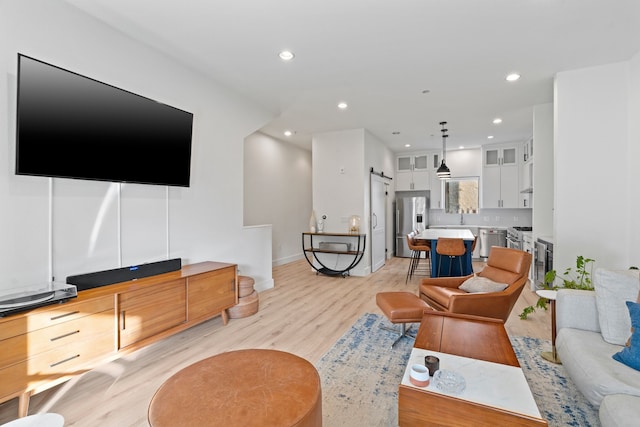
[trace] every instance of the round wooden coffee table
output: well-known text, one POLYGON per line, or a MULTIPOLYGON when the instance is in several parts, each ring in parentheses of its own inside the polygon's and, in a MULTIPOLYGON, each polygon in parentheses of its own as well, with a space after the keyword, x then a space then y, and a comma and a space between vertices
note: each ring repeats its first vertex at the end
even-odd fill
POLYGON ((171 426, 222 426, 226 427, 281 426, 313 427, 322 425, 322 403, 320 379, 316 369, 311 363, 293 354, 275 350, 249 349, 223 353, 197 362, 179 371, 164 382, 151 400, 148 413, 149 424, 154 427, 171 426))

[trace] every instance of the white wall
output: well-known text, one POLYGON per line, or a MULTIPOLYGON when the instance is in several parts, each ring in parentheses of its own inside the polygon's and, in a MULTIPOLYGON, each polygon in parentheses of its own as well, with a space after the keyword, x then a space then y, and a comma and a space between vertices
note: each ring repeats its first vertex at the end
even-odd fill
POLYGON ((367 225, 364 210, 364 137, 364 129, 349 130, 314 134, 312 140, 312 148, 313 166, 312 170, 313 208, 317 218, 327 214, 325 225, 325 232, 348 232, 348 226, 347 220, 352 215, 359 215, 361 219, 361 229, 366 229, 367 225))
MULTIPOLYGON (((348 220, 350 216, 357 215, 361 217, 360 230, 364 234, 368 228, 368 220, 365 210, 364 130, 362 129, 349 130, 314 134, 312 138, 312 193, 313 207, 317 219, 326 214, 325 232, 342 233, 348 233, 348 220)), ((350 273, 359 276, 367 275, 370 264, 369 257, 366 253, 361 262, 350 273)), ((336 259, 334 265, 340 266, 344 260, 336 259)), ((335 258, 335 256, 327 256, 324 258, 335 258)))
MULTIPOLYGON (((370 170, 372 166, 376 172, 384 171, 386 176, 393 176, 394 155, 376 138, 364 129, 356 129, 314 134, 312 140, 313 174, 313 207, 318 218, 323 215, 327 215, 325 232, 348 233, 348 220, 350 216, 357 215, 361 217, 360 232, 367 234, 367 246, 362 260, 350 273, 361 277, 368 274, 371 270, 369 225, 370 201, 370 170)), ((392 252, 393 242, 392 225, 387 217, 386 226, 391 228, 387 230, 387 245, 388 253, 392 252)), ((392 215, 392 197, 387 205, 387 214, 392 215)))
MULTIPOLYGON (((372 167, 376 173, 383 173, 384 176, 394 178, 395 174, 395 154, 390 150, 378 139, 366 130, 365 133, 365 158, 364 165, 366 174, 370 173, 372 167)), ((386 181, 387 185, 386 209, 385 214, 386 247, 387 251, 386 256, 387 260, 394 255, 395 228, 394 217, 395 182, 391 179, 386 181)), ((365 177, 366 183, 366 194, 365 209, 369 210, 370 204, 370 180, 365 177)))
POLYGON ((556 78, 554 151, 555 155, 555 252, 554 267, 560 270, 575 265, 576 255, 594 258, 597 266, 626 269, 631 265, 638 265, 640 259, 637 212, 640 194, 637 187, 640 182, 636 164, 640 142, 638 131, 638 112, 640 74, 637 55, 632 62, 623 62, 559 73, 556 78))
POLYGON ((482 157, 481 148, 476 149, 452 150, 446 152, 446 164, 450 169, 453 178, 466 177, 470 177, 474 176, 479 177, 482 175, 482 157))
POLYGON ((58 281, 69 275, 177 257, 188 263, 210 260, 237 263, 242 273, 253 276, 259 288, 272 286, 271 265, 263 263, 264 255, 271 253, 271 240, 267 233, 243 230, 243 139, 271 119, 273 115, 256 107, 237 95, 138 42, 127 37, 59 0, 4 0, 0 5, 0 71, 4 77, 0 81, 0 231, 0 289, 13 289, 48 281, 49 260, 53 260, 52 273, 58 281), (53 198, 49 197, 49 179, 14 175, 15 139, 16 65, 18 52, 26 54, 193 113, 194 121, 191 188, 168 188, 168 199, 165 187, 123 185, 121 196, 112 194, 113 186, 108 183, 53 179, 53 198), (52 203, 52 228, 48 222, 48 205, 52 203), (51 232, 53 253, 49 255, 49 236, 51 232), (251 236, 251 244, 247 244, 246 235, 251 236))
POLYGON ((271 224, 273 233, 272 242, 273 265, 280 265, 302 258, 301 232, 308 231, 310 214, 312 209, 311 161, 311 152, 288 143, 257 132, 246 138, 244 146, 244 225, 271 224))
POLYGON ((640 184, 640 167, 638 167, 638 162, 640 158, 640 52, 631 59, 629 69, 629 86, 628 91, 629 97, 628 128, 627 155, 625 158, 627 164, 628 172, 627 187, 629 195, 629 221, 628 225, 629 245, 627 249, 628 253, 629 264, 635 266, 640 267, 640 230, 638 227, 640 215, 640 198, 638 188, 640 184))
POLYGON ((554 163, 553 140, 553 103, 534 106, 533 129, 534 153, 533 157, 534 167, 533 186, 534 190, 533 197, 533 220, 532 224, 535 236, 553 236, 554 196, 554 163))

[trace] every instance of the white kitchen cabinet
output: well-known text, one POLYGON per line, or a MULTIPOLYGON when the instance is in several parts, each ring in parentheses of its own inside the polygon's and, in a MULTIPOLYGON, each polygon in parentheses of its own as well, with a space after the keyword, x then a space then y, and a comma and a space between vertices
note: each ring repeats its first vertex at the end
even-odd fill
POLYGON ((529 158, 530 160, 526 162, 521 166, 520 171, 520 203, 519 207, 526 208, 532 208, 531 204, 533 189, 533 160, 529 158))
POLYGON ((522 155, 524 163, 525 162, 529 162, 533 160, 533 136, 523 143, 522 155))
POLYGON ((430 190, 429 165, 429 157, 427 153, 416 153, 414 154, 409 154, 397 157, 396 166, 396 191, 421 190, 430 190))
POLYGON ((430 193, 430 209, 443 209, 444 207, 442 204, 442 195, 443 189, 442 180, 434 173, 436 172, 431 172, 430 175, 431 186, 430 193))
POLYGON ((442 157, 441 150, 429 151, 428 156, 430 180, 430 209, 444 209, 443 202, 443 181, 435 174, 440 165, 442 157))
POLYGON ((482 149, 483 159, 482 194, 483 208, 516 208, 520 207, 520 190, 519 183, 520 165, 518 153, 521 144, 503 144, 486 146, 482 149))
POLYGON ((528 161, 523 164, 520 169, 520 183, 521 183, 520 187, 522 192, 533 192, 533 161, 528 161))
POLYGON ((419 154, 421 155, 416 155, 413 157, 413 161, 414 171, 424 171, 428 170, 428 155, 426 154, 419 154))
POLYGON ((438 171, 436 170, 440 167, 441 157, 441 153, 440 151, 436 151, 434 152, 430 152, 428 153, 429 165, 429 169, 433 171, 438 171))
POLYGON ((509 166, 511 165, 516 166, 519 164, 518 159, 518 144, 502 144, 498 145, 489 145, 483 147, 483 167, 495 167, 499 168, 503 166, 509 166))

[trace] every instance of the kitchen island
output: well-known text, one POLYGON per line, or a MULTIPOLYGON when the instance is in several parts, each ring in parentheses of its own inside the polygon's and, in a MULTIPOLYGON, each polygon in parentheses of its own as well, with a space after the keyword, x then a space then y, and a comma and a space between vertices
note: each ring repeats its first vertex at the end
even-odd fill
POLYGON ((447 229, 431 228, 423 231, 415 237, 417 239, 430 241, 431 247, 431 277, 438 277, 438 268, 442 263, 442 269, 448 271, 450 262, 449 258, 439 256, 436 251, 437 242, 438 238, 458 238, 463 239, 466 249, 465 253, 462 258, 462 272, 457 263, 453 263, 451 276, 465 276, 473 273, 472 260, 472 247, 475 237, 471 231, 467 229, 447 229))

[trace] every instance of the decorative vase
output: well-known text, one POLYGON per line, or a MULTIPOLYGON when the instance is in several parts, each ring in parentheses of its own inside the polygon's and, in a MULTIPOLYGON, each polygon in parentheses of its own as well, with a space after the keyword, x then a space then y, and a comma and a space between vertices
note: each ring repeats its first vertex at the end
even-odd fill
POLYGON ((315 211, 312 211, 309 222, 309 226, 310 232, 315 233, 317 228, 317 223, 315 213, 315 211))

